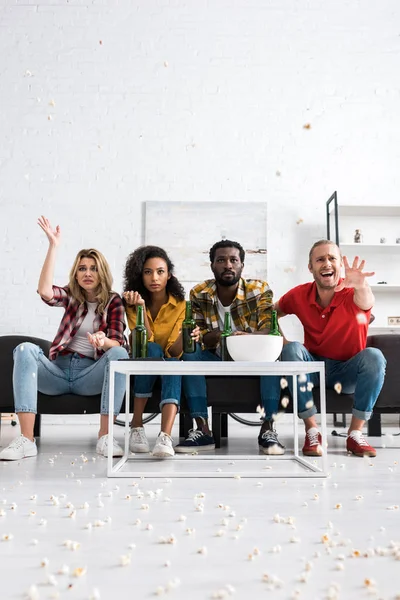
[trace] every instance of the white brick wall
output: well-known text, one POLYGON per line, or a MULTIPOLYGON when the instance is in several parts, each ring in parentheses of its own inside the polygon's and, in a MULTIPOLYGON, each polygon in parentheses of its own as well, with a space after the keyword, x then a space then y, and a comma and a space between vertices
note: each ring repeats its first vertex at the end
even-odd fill
POLYGON ((63 243, 57 268, 57 283, 64 283, 77 249, 93 245, 103 251, 112 266, 117 291, 121 289, 121 274, 125 258, 142 240, 142 205, 147 200, 236 201, 269 202, 269 281, 278 296, 307 277, 307 251, 312 242, 325 235, 324 202, 335 188, 343 201, 398 203, 400 143, 399 89, 400 5, 397 0, 364 0, 213 0, 119 0, 0 0, 0 204, 1 208, 0 333, 15 332, 53 337, 61 313, 43 306, 34 291, 47 245, 35 219, 42 213, 63 228, 63 243), (283 271, 293 265, 296 272, 283 271))

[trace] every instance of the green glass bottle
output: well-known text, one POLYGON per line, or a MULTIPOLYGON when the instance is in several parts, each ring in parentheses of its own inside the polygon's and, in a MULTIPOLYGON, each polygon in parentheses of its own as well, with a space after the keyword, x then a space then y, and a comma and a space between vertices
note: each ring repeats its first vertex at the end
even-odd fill
POLYGON ((191 336, 191 334, 196 326, 196 323, 192 316, 192 305, 191 301, 186 301, 185 318, 182 324, 182 337, 183 353, 194 353, 196 349, 196 344, 194 340, 191 336))
POLYGON ((226 361, 233 361, 228 351, 227 344, 227 338, 232 334, 231 319, 231 315, 230 311, 226 311, 224 318, 224 328, 221 334, 220 342, 221 352, 221 360, 226 361))
POLYGON ((132 358, 147 358, 147 332, 146 328, 144 324, 144 317, 143 306, 136 306, 136 325, 132 332, 132 358))
POLYGON ((271 325, 269 335, 279 336, 283 336, 282 335, 279 330, 278 324, 277 311, 273 310, 272 309, 271 318, 271 325))

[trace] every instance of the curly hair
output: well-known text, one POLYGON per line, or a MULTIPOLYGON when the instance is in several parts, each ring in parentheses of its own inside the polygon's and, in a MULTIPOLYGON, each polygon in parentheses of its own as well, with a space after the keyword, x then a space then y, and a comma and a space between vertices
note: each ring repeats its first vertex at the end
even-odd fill
POLYGON ((240 260, 243 264, 245 259, 245 252, 242 246, 238 242, 229 240, 222 240, 215 243, 210 249, 209 254, 210 262, 213 263, 216 255, 216 250, 220 248, 235 248, 239 250, 240 260))
POLYGON ((154 258, 161 258, 166 262, 168 271, 170 277, 167 282, 166 288, 166 292, 179 300, 185 300, 185 292, 183 287, 174 274, 174 266, 165 250, 156 246, 141 246, 128 256, 125 267, 124 276, 124 291, 137 291, 148 304, 151 299, 151 294, 146 288, 143 283, 143 270, 145 262, 149 259, 154 258))

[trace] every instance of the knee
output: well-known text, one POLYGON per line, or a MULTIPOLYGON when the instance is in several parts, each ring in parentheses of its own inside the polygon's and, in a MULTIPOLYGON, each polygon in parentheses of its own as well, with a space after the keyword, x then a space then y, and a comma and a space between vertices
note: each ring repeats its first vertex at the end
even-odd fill
POLYGON ((120 360, 122 359, 129 358, 128 353, 125 348, 124 348, 120 346, 112 346, 106 353, 108 360, 120 360))
POLYGON ((383 354, 380 349, 376 348, 369 347, 362 350, 363 358, 363 364, 367 371, 371 372, 372 371, 385 372, 386 366, 386 360, 383 354))
POLYGON ((149 342, 147 346, 147 356, 150 357, 159 358, 164 356, 164 353, 160 345, 154 342, 149 342))
POLYGON ((30 342, 23 342, 16 347, 13 352, 14 361, 18 359, 21 360, 31 357, 37 358, 41 350, 39 346, 30 342))
POLYGON ((195 352, 191 353, 183 353, 181 357, 183 361, 197 361, 201 360, 202 352, 201 346, 198 344, 196 344, 196 348, 195 352))
POLYGON ((282 351, 281 360, 286 361, 299 361, 304 360, 304 356, 303 351, 304 351, 304 347, 301 343, 297 342, 291 342, 284 345, 282 351))

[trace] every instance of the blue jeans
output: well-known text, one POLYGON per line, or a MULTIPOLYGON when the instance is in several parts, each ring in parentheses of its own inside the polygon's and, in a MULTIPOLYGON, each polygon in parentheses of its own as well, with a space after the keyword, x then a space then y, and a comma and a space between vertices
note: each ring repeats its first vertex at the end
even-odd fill
MULTIPOLYGON (((185 396, 189 406, 190 414, 192 418, 200 417, 208 419, 206 381, 204 376, 183 376, 183 388, 185 396)), ((274 378, 267 376, 260 376, 260 392, 262 404, 265 412, 265 420, 270 420, 273 414, 278 412, 280 398, 275 393, 275 385, 274 378)), ((197 344, 195 353, 184 353, 182 357, 183 361, 221 361, 220 357, 208 350, 201 350, 201 346, 197 344)))
MULTIPOLYGON (((370 419, 375 404, 383 385, 385 374, 386 360, 380 350, 375 348, 367 348, 358 353, 347 361, 332 360, 309 353, 303 345, 298 342, 292 342, 283 346, 281 361, 323 361, 325 365, 325 383, 327 388, 334 388, 335 384, 341 383, 343 393, 354 394, 354 402, 352 414, 359 419, 364 420, 370 419)), ((314 403, 310 408, 306 408, 306 404, 314 399, 311 390, 307 390, 307 383, 310 382, 316 386, 320 385, 318 373, 307 375, 307 382, 298 382, 298 399, 299 417, 303 419, 310 417, 317 412, 314 403), (305 387, 306 392, 299 389, 305 387)), ((277 397, 280 393, 280 378, 275 376, 275 390, 277 397)), ((288 378, 289 387, 292 391, 292 377, 288 378)))
MULTIPOLYGON (((119 346, 112 347, 96 361, 87 357, 82 358, 76 353, 58 356, 55 360, 49 360, 44 354, 42 349, 38 346, 29 342, 25 342, 15 347, 13 355, 14 361, 13 384, 15 409, 17 413, 22 412, 37 413, 37 391, 53 396, 68 394, 72 394, 89 396, 101 393, 101 414, 108 414, 109 396, 109 361, 128 358, 127 350, 119 346)), ((114 414, 119 414, 125 392, 125 376, 117 374, 115 380, 114 414)))
MULTIPOLYGON (((160 411, 165 404, 176 404, 179 410, 181 391, 181 376, 177 375, 163 375, 161 377, 162 387, 161 394, 160 411)), ((134 395, 139 398, 148 398, 152 396, 152 390, 158 375, 141 375, 139 376, 135 376, 134 395)), ((160 358, 164 357, 164 353, 160 345, 153 342, 148 342, 148 357, 160 358)), ((178 360, 177 358, 164 358, 169 361, 178 360)))

